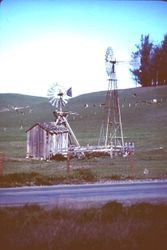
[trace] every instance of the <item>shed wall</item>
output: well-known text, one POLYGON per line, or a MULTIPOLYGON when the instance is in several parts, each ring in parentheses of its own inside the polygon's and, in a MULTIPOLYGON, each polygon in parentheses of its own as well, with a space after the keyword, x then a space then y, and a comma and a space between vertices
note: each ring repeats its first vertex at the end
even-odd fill
POLYGON ((50 158, 51 155, 55 155, 62 152, 67 150, 68 148, 68 132, 60 133, 54 134, 56 133, 50 133, 48 132, 38 125, 36 125, 28 131, 27 132, 27 157, 38 159, 42 159, 41 158, 45 159, 50 158))

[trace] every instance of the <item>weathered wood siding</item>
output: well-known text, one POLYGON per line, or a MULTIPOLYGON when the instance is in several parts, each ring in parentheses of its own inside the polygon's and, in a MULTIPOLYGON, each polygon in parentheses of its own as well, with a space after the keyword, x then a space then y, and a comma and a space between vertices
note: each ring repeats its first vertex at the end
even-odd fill
POLYGON ((68 149, 68 131, 62 132, 55 132, 57 133, 49 132, 47 131, 37 124, 37 125, 33 127, 29 130, 27 132, 27 158, 43 159, 41 158, 46 159, 50 158, 51 155, 55 155, 59 153, 62 153, 63 151, 68 149))
POLYGON ((49 138, 50 140, 49 145, 50 143, 50 150, 53 155, 57 154, 58 153, 62 153, 63 151, 68 149, 68 133, 66 132, 67 133, 51 134, 49 138))
POLYGON ((36 126, 31 129, 32 130, 27 131, 27 155, 28 157, 39 158, 46 157, 45 148, 45 143, 46 131, 42 129, 39 125, 36 126))

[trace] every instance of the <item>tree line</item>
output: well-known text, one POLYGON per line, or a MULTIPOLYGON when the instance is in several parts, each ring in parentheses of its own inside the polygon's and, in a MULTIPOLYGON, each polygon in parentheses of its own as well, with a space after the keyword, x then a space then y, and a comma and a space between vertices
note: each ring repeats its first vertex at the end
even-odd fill
POLYGON ((137 83, 143 87, 148 86, 167 85, 167 33, 160 44, 154 44, 151 40, 150 42, 150 37, 149 35, 143 36, 145 35, 141 35, 140 44, 136 46, 136 51, 132 52, 131 59, 131 63, 132 69, 130 69, 134 79, 137 83))

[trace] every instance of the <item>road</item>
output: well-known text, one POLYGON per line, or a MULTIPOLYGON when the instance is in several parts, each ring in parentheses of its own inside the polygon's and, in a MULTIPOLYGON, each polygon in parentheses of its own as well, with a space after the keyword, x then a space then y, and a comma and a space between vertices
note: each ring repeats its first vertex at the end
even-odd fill
POLYGON ((28 204, 33 203, 41 205, 71 205, 78 206, 99 203, 104 203, 116 200, 123 203, 131 203, 147 201, 150 202, 163 202, 167 203, 167 180, 165 181, 140 181, 118 182, 106 184, 65 185, 43 186, 24 187, 10 188, 0 188, 0 206, 12 206, 28 204))

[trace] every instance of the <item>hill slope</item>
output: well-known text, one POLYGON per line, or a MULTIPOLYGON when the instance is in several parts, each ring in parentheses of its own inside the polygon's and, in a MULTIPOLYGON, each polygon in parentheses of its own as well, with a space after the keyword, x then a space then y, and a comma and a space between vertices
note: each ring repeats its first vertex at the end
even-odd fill
MULTIPOLYGON (((166 128, 167 126, 167 89, 166 85, 161 87, 133 88, 131 89, 119 90, 120 107, 121 109, 123 127, 125 139, 126 141, 130 140, 135 142, 137 148, 145 148, 149 147, 153 148, 163 146, 164 148, 167 144, 166 128)), ((79 137, 86 143, 87 139, 89 139, 89 143, 97 143, 98 138, 102 120, 104 116, 104 108, 99 105, 105 102, 105 92, 98 92, 79 96, 70 100, 69 105, 71 110, 79 113, 80 115, 72 120, 70 117, 70 124, 74 126, 74 128, 76 124, 76 131, 79 137), (86 130, 88 135, 85 140, 85 132, 86 130), (88 108, 84 108, 85 104, 87 104, 88 108)))
MULTIPOLYGON (((165 86, 159 87, 135 88, 131 89, 119 90, 119 95, 125 141, 131 141, 135 142, 136 148, 138 150, 149 149, 160 147, 167 147, 167 141, 166 131, 167 123, 167 87, 165 86)), ((14 94, 0 94, 0 109, 1 113, 0 126, 0 150, 5 152, 8 148, 4 142, 23 142, 23 146, 20 154, 24 153, 25 156, 26 129, 30 127, 35 123, 39 121, 50 121, 54 119, 52 114, 53 108, 48 102, 48 98, 36 97, 14 94)), ((106 92, 96 92, 94 93, 84 94, 71 99, 65 109, 78 113, 78 115, 70 115, 68 119, 70 124, 74 131, 81 145, 92 144, 97 144, 102 121, 105 114, 103 107, 101 104, 105 102, 105 98, 106 92)))

